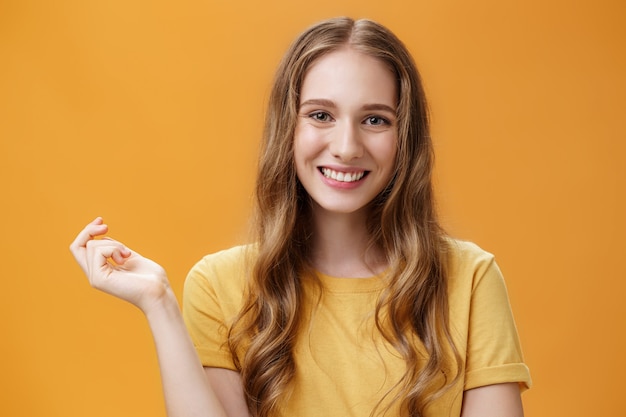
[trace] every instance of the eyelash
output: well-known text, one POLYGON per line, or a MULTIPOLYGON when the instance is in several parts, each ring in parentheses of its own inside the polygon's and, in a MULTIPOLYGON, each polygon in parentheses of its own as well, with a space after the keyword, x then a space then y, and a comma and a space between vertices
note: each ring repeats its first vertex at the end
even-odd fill
POLYGON ((372 123, 368 123, 374 126, 386 125, 390 125, 390 121, 387 119, 383 117, 379 116, 367 116, 365 120, 369 122, 371 122, 372 119, 376 119, 380 122, 376 124, 372 123))
POLYGON ((326 118, 331 118, 330 114, 329 114, 326 112, 321 111, 317 111, 312 113, 311 112, 308 116, 316 121, 322 122, 326 122, 329 120, 322 120, 321 121, 320 116, 324 116, 326 118))
MULTIPOLYGON (((372 116, 367 116, 364 120, 368 124, 374 126, 389 125, 391 124, 389 120, 383 117, 374 115, 372 116), (379 123, 372 123, 372 119, 376 119, 379 123)), ((307 116, 317 121, 321 122, 325 122, 329 121, 325 118, 332 118, 329 113, 321 111, 317 111, 312 113, 307 116), (320 119, 323 115, 324 119, 320 119)))

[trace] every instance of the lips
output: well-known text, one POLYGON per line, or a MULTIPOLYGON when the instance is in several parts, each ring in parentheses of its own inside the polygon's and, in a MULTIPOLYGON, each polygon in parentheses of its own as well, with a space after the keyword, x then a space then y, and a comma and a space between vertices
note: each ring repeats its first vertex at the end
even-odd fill
POLYGON ((323 175, 327 178, 332 179, 339 182, 347 182, 345 183, 355 182, 360 180, 370 171, 360 171, 348 172, 336 171, 329 168, 323 167, 319 169, 323 175))

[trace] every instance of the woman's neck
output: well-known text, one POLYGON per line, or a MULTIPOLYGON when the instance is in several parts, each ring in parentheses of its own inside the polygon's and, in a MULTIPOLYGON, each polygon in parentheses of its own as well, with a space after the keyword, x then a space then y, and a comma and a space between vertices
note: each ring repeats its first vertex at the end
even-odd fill
POLYGON ((325 274, 336 277, 359 278, 369 277, 381 273, 388 266, 381 249, 377 247, 370 247, 370 239, 367 228, 367 211, 363 210, 359 212, 346 214, 338 213, 331 213, 323 210, 319 210, 314 207, 312 211, 313 229, 311 253, 311 261, 315 269, 325 274))

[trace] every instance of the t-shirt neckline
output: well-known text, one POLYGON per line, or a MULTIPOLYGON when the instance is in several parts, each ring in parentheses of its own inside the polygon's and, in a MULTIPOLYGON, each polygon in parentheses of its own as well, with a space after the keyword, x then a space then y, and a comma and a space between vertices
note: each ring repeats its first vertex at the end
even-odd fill
POLYGON ((385 271, 377 275, 362 278, 340 277, 331 276, 318 271, 314 271, 317 277, 323 285, 324 289, 333 292, 351 293, 358 292, 370 292, 377 291, 383 288, 385 284, 383 278, 387 271, 385 271))

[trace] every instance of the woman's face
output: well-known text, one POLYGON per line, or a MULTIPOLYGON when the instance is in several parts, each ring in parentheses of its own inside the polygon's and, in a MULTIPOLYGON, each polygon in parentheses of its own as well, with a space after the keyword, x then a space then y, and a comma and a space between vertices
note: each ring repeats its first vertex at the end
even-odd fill
POLYGON ((294 143, 294 154, 297 176, 314 203, 312 209, 345 214, 361 211, 387 186, 393 174, 397 143, 397 127, 396 110, 398 93, 394 77, 390 69, 379 60, 346 47, 322 56, 309 67, 302 85, 294 143))

